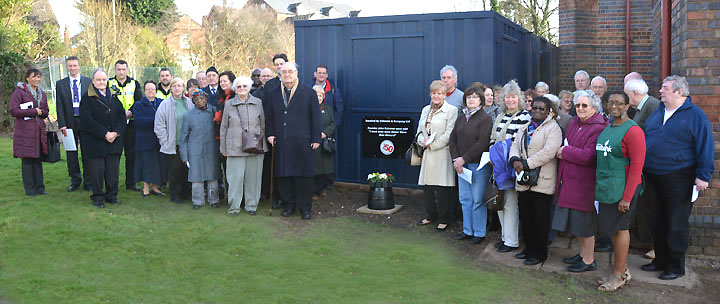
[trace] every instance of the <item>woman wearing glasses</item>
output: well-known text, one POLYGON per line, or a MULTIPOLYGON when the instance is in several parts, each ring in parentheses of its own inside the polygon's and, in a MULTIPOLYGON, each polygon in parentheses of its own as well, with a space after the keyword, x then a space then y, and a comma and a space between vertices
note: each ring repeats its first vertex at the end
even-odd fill
POLYGON ((567 267, 568 271, 575 272, 593 271, 597 268, 594 259, 594 237, 597 217, 594 206, 594 199, 596 175, 596 156, 595 147, 598 137, 608 123, 602 114, 598 110, 601 104, 600 98, 589 90, 581 90, 575 95, 574 102, 577 114, 570 122, 567 129, 565 144, 556 152, 559 160, 558 181, 556 192, 555 209, 552 226, 553 230, 568 232, 572 235, 577 237, 580 247, 580 253, 572 257, 564 258, 564 262, 572 265, 567 267))

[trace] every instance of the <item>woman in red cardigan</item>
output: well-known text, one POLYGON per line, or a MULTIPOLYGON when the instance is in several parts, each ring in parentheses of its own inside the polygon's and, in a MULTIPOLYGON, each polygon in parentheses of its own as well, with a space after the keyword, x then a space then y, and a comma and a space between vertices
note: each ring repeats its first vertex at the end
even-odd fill
POLYGON ((626 113, 629 106, 629 97, 623 92, 615 92, 610 94, 608 99, 609 113, 613 116, 613 121, 599 136, 596 144, 597 162, 596 199, 599 203, 598 210, 598 229, 602 234, 611 236, 615 255, 613 272, 608 278, 600 281, 599 291, 614 291, 626 284, 632 278, 627 267, 627 258, 630 240, 629 231, 630 223, 635 209, 636 201, 643 189, 642 180, 642 172, 646 151, 644 134, 641 128, 633 121, 629 119, 626 113))

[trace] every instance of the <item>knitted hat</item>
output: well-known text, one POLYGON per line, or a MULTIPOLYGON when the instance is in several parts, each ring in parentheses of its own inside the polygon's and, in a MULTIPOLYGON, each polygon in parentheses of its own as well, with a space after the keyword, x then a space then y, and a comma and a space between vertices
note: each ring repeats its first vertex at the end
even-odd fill
POLYGON ((210 72, 215 72, 213 73, 219 74, 217 70, 214 66, 209 67, 206 71, 206 74, 210 72))

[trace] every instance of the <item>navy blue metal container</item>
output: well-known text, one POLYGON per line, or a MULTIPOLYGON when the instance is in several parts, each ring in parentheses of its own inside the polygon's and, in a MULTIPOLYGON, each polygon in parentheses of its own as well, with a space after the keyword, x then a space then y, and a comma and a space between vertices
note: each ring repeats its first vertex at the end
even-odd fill
POLYGON ((400 159, 389 159, 362 157, 361 136, 362 116, 413 117, 413 135, 422 108, 429 103, 429 83, 440 78, 440 68, 449 64, 458 68, 458 87, 462 89, 477 81, 490 85, 501 84, 516 78, 523 91, 541 80, 550 84, 552 92, 556 92, 557 77, 557 48, 493 11, 477 12, 450 13, 300 21, 295 22, 296 61, 299 67, 301 83, 312 84, 315 67, 320 64, 328 65, 331 82, 341 91, 345 106, 342 123, 337 130, 336 180, 347 182, 365 183, 369 172, 388 172, 395 176, 395 187, 416 187, 420 167, 409 167, 400 159))

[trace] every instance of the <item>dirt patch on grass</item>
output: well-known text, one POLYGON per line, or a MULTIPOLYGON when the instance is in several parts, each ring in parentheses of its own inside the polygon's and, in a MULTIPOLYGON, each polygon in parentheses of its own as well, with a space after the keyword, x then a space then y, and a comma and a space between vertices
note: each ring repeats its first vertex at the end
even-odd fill
MULTIPOLYGON (((318 198, 313 204, 313 215, 315 219, 339 217, 348 217, 389 227, 427 234, 434 237, 445 237, 450 248, 454 248, 460 257, 482 269, 505 272, 515 275, 521 274, 525 279, 540 280, 552 280, 576 290, 574 299, 568 299, 573 302, 598 303, 628 302, 643 303, 705 303, 714 302, 720 299, 720 260, 688 258, 688 265, 697 272, 700 282, 692 289, 639 282, 633 281, 610 297, 596 290, 597 284, 588 277, 580 277, 548 272, 510 268, 493 264, 477 258, 485 246, 490 246, 500 239, 499 231, 488 231, 486 239, 482 244, 478 245, 453 240, 452 236, 462 231, 462 222, 460 218, 453 222, 445 232, 436 232, 434 224, 421 227, 414 224, 425 216, 421 194, 395 195, 396 204, 405 206, 398 212, 390 216, 360 214, 355 210, 367 203, 367 192, 336 187, 333 191, 327 191, 327 196, 318 198)), ((305 226, 305 221, 291 220, 287 222, 305 226)), ((279 216, 280 211, 278 210, 272 213, 279 216)), ((630 254, 640 254, 640 251, 634 251, 630 254)))

